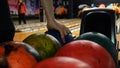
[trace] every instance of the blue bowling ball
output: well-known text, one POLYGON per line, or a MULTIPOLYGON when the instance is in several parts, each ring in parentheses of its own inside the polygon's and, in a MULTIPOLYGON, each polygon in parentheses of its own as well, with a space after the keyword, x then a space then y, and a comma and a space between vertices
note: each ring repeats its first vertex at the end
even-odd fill
POLYGON ((67 34, 65 37, 65 43, 63 42, 59 31, 54 29, 51 29, 47 31, 44 33, 52 35, 54 37, 59 41, 62 46, 72 41, 74 41, 74 38, 72 34, 67 34))

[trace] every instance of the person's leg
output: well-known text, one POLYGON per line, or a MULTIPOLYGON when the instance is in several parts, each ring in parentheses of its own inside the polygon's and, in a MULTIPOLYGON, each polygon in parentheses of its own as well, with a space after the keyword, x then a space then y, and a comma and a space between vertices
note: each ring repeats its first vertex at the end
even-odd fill
POLYGON ((22 17, 21 14, 18 14, 18 19, 19 25, 21 25, 21 21, 22 17))
POLYGON ((26 24, 26 21, 25 14, 22 14, 23 23, 26 24))

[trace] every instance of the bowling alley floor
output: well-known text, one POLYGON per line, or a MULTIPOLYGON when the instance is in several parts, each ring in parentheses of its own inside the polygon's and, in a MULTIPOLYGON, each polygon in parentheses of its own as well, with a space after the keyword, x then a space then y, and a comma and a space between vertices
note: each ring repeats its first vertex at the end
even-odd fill
MULTIPOLYGON (((18 25, 18 22, 16 21, 14 21, 15 26, 16 30, 15 36, 14 37, 14 41, 22 41, 23 40, 30 35, 34 33, 39 33, 37 32, 43 33, 47 30, 46 26, 46 22, 41 22, 38 20, 29 20, 28 19, 27 24, 18 25)), ((59 19, 59 21, 65 25, 71 30, 72 34, 76 36, 76 37, 79 36, 80 26, 80 24, 81 20, 79 19, 59 19)), ((119 49, 120 47, 120 33, 117 33, 116 36, 118 42, 119 40, 119 49)), ((118 54, 118 58, 120 61, 120 51, 118 54)), ((119 20, 116 22, 120 22, 119 20)))

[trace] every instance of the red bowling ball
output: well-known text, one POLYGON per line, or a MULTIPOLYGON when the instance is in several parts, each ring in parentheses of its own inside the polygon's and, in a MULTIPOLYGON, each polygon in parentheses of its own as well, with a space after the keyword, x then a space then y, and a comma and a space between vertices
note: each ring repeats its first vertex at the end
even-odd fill
POLYGON ((90 65, 84 62, 74 58, 68 57, 54 57, 44 60, 43 61, 36 64, 35 67, 32 68, 92 68, 90 65))
POLYGON ((116 68, 114 61, 110 54, 100 45, 94 42, 86 40, 77 40, 72 42, 71 42, 65 45, 57 52, 55 56, 64 56, 73 57, 83 61, 91 65, 92 65, 93 68, 116 68))

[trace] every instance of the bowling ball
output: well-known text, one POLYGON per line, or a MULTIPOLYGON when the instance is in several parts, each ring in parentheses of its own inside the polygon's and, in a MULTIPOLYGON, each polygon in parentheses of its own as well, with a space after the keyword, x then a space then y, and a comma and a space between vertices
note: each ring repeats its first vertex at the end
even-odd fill
POLYGON ((52 36, 48 34, 40 33, 37 33, 33 34, 24 39, 23 42, 24 42, 30 45, 36 49, 40 55, 41 59, 41 60, 54 56, 54 55, 61 47, 61 46, 58 40, 52 36))
POLYGON ((20 43, 22 42, 9 41, 7 42, 3 42, 5 43, 0 44, 1 47, 0 48, 1 49, 0 52, 1 56, 0 54, 1 61, 0 59, 0 68, 32 68, 37 62, 37 60, 33 54, 30 54, 34 52, 33 51, 35 52, 34 48, 32 49, 33 48, 29 49, 28 47, 29 50, 26 49, 26 44, 20 43))
POLYGON ((103 34, 96 32, 89 32, 82 34, 76 39, 79 40, 89 40, 95 42, 99 44, 103 47, 110 53, 116 64, 117 64, 118 60, 117 61, 118 56, 117 58, 117 52, 116 47, 108 37, 103 34))
POLYGON ((113 59, 109 53, 100 45, 92 41, 86 40, 77 40, 72 42, 71 42, 65 45, 57 52, 55 56, 64 56, 73 57, 85 62, 89 64, 94 68, 116 68, 115 63, 113 59))
MULTIPOLYGON (((5 45, 10 45, 23 46, 26 50, 28 52, 33 55, 36 60, 39 61, 41 60, 40 56, 38 52, 35 48, 28 44, 24 42, 18 42, 14 41, 10 41, 8 42, 4 42, 5 45)), ((7 50, 6 53, 9 53, 9 47, 5 46, 7 50)))
POLYGON ((54 57, 47 59, 40 62, 36 64, 34 68, 92 68, 90 65, 84 62, 74 58, 70 57, 54 57))
POLYGON ((59 31, 54 29, 51 29, 47 31, 44 33, 49 34, 53 36, 60 42, 62 46, 72 41, 74 41, 74 36, 73 38, 72 34, 67 34, 65 37, 65 43, 63 42, 59 31))

